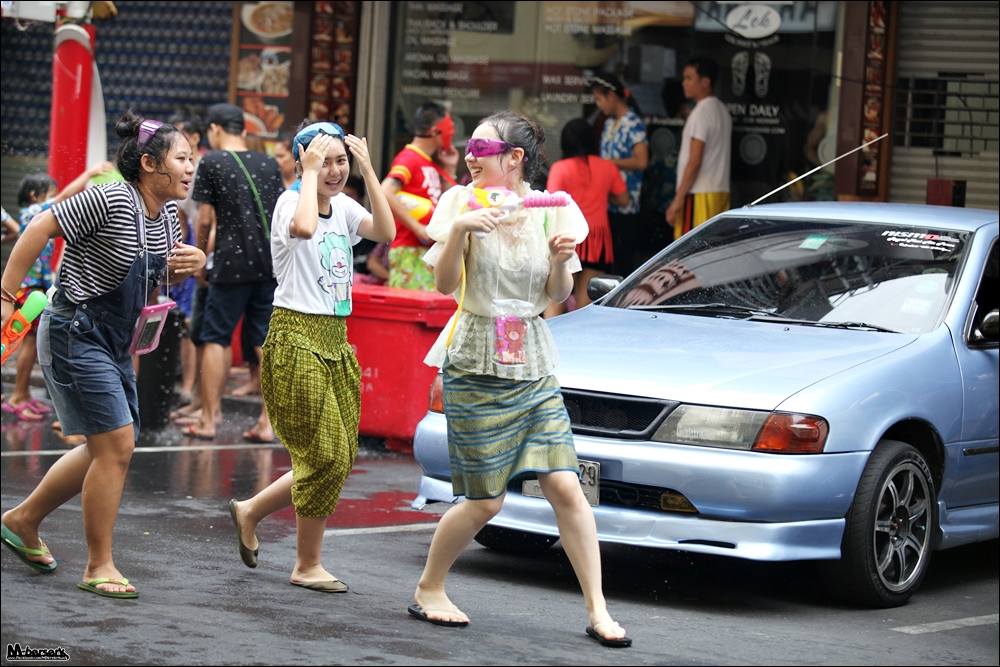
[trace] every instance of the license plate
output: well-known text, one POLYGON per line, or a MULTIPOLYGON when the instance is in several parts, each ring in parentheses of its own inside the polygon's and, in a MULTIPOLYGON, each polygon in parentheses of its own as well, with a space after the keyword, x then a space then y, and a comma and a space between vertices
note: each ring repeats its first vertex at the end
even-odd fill
MULTIPOLYGON (((579 474, 581 486, 585 496, 591 506, 598 506, 600 498, 600 462, 579 460, 579 474)), ((530 497, 544 497, 538 480, 526 480, 522 486, 522 495, 530 497)))

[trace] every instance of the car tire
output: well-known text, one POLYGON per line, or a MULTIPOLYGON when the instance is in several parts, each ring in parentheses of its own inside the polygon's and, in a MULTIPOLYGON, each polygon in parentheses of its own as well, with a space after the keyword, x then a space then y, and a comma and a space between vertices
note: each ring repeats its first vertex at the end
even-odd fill
POLYGON ((825 582, 832 596, 851 602, 881 608, 904 605, 918 588, 927 572, 935 541, 938 517, 936 495, 932 473, 923 455, 908 443, 882 439, 872 453, 862 475, 846 520, 841 559, 823 564, 825 582))
POLYGON ((531 533, 491 525, 487 525, 474 537, 478 543, 490 549, 505 553, 524 555, 539 555, 547 551, 557 541, 559 537, 531 533))

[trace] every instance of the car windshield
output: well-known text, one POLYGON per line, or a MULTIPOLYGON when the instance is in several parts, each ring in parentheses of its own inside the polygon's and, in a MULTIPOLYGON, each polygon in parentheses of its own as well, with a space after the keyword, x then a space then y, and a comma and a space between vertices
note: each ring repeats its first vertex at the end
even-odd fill
POLYGON ((714 317, 735 317, 816 326, 834 326, 898 332, 923 333, 936 327, 947 304, 971 233, 892 225, 736 217, 720 219, 662 251, 653 261, 626 279, 620 288, 602 304, 610 307, 651 309, 714 317))

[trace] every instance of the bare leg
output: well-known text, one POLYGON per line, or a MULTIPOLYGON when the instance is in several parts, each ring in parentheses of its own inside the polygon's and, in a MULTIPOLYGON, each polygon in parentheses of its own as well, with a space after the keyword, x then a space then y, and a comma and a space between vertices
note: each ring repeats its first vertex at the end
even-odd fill
POLYGON ((576 474, 568 470, 538 475, 543 492, 555 511, 560 534, 560 540, 576 574, 583 593, 590 623, 596 631, 607 639, 617 639, 625 636, 625 630, 614 621, 609 614, 603 592, 599 544, 593 512, 582 491, 576 474))
MULTIPOLYGON (((267 516, 292 504, 291 490, 293 481, 293 473, 289 471, 280 477, 252 498, 236 504, 236 510, 241 530, 241 540, 249 549, 257 549, 257 542, 255 531, 258 523, 267 516)), ((316 518, 297 516, 297 549, 296 562, 290 580, 298 583, 328 581, 336 578, 322 567, 321 552, 327 517, 316 518)))
POLYGON ((577 308, 581 308, 591 303, 587 290, 590 280, 595 277, 602 275, 601 272, 588 268, 584 268, 581 272, 574 274, 574 292, 577 308))
POLYGON ((216 343, 205 343, 202 362, 200 390, 201 396, 201 414, 198 423, 191 427, 192 434, 214 437, 216 424, 221 417, 221 398, 222 384, 225 379, 225 354, 226 348, 216 343))
MULTIPOLYGON (((35 335, 29 335, 23 342, 18 353, 16 363, 16 374, 14 391, 9 397, 10 404, 18 405, 31 399, 30 386, 31 372, 37 359, 36 340, 35 335)), ((26 406, 24 407, 21 419, 28 422, 43 420, 45 416, 26 406)))
MULTIPOLYGON (((29 496, 20 504, 3 514, 2 522, 13 532, 20 537, 27 547, 36 548, 40 546, 38 532, 40 524, 50 513, 80 493, 86 476, 92 461, 91 454, 86 446, 78 446, 65 454, 51 467, 29 496)), ((49 563, 54 560, 51 556, 28 557, 42 563, 49 563)))
POLYGON ((170 416, 179 425, 197 424, 200 418, 201 403, 200 384, 201 373, 204 345, 195 346, 192 342, 194 361, 194 369, 191 380, 191 386, 187 384, 187 373, 185 369, 182 390, 187 389, 191 394, 191 402, 173 411, 170 416))
MULTIPOLYGON (((243 434, 245 438, 258 442, 270 442, 274 441, 275 437, 267 411, 266 404, 262 402, 260 415, 255 425, 248 431, 243 434)), ((260 365, 251 365, 252 381, 256 388, 255 393, 260 395, 260 365)), ((255 348, 258 359, 262 358, 262 348, 255 348)))
POLYGON ((193 394, 195 383, 197 376, 197 353, 196 348, 190 338, 186 337, 181 340, 181 359, 182 373, 181 392, 187 396, 193 398, 193 394))
POLYGON ((428 617, 438 620, 463 621, 468 622, 469 618, 451 602, 445 592, 445 580, 453 564, 459 555, 488 521, 500 511, 503 501, 503 496, 495 499, 479 500, 467 500, 449 509, 441 519, 434 534, 425 567, 413 598, 425 611, 428 617))
POLYGON ((546 308, 543 314, 545 319, 550 319, 566 312, 566 303, 557 303, 550 299, 549 304, 546 308))
MULTIPOLYGON (((84 581, 95 578, 106 578, 117 579, 123 577, 113 563, 112 548, 112 537, 130 460, 134 449, 134 426, 130 424, 112 431, 89 436, 87 446, 93 460, 83 481, 82 498, 84 527, 88 546, 88 561, 84 576, 84 581)), ((97 586, 108 592, 122 592, 135 589, 130 584, 127 588, 118 584, 102 584, 97 586)))
MULTIPOLYGON (((248 363, 249 374, 249 378, 247 382, 232 391, 232 395, 238 397, 255 395, 259 395, 260 391, 260 368, 259 363, 248 363)), ((260 348, 257 348, 258 360, 260 357, 260 348)))
POLYGON ((276 511, 286 508, 292 504, 291 490, 293 481, 293 473, 289 471, 270 484, 256 495, 248 500, 237 503, 237 515, 241 529, 241 539, 244 545, 252 550, 257 549, 256 528, 260 521, 276 511))
POLYGON ((334 575, 326 571, 322 564, 322 546, 327 517, 316 518, 297 516, 297 549, 295 566, 289 580, 296 583, 322 582, 337 579, 334 575))
POLYGON ((14 392, 9 397, 11 404, 17 404, 30 399, 30 385, 31 373, 37 358, 36 339, 35 335, 28 335, 21 345, 16 364, 16 375, 14 392))

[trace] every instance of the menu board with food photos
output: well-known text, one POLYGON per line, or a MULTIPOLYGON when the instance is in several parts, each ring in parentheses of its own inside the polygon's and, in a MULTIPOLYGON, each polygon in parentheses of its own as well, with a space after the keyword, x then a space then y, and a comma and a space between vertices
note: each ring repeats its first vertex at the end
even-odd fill
POLYGON ((298 57, 293 48, 296 31, 308 23, 296 18, 301 12, 296 10, 296 3, 288 1, 234 2, 233 50, 230 89, 230 99, 244 110, 247 134, 267 138, 277 137, 280 131, 301 119, 301 102, 296 103, 295 70, 303 66, 304 58, 298 57))
MULTIPOLYGON (((864 64, 864 87, 862 115, 862 142, 866 143, 874 140, 883 133, 885 125, 886 84, 887 24, 891 17, 886 8, 886 3, 881 0, 868 2, 868 12, 866 30, 866 46, 864 64)), ((860 164, 858 188, 858 192, 865 195, 874 195, 880 192, 886 147, 881 142, 863 150, 860 164)))
POLYGON ((310 54, 307 117, 312 120, 331 120, 339 124, 349 131, 353 129, 356 84, 357 42, 355 38, 360 29, 360 2, 346 1, 323 1, 313 3, 313 14, 311 23, 310 54))

